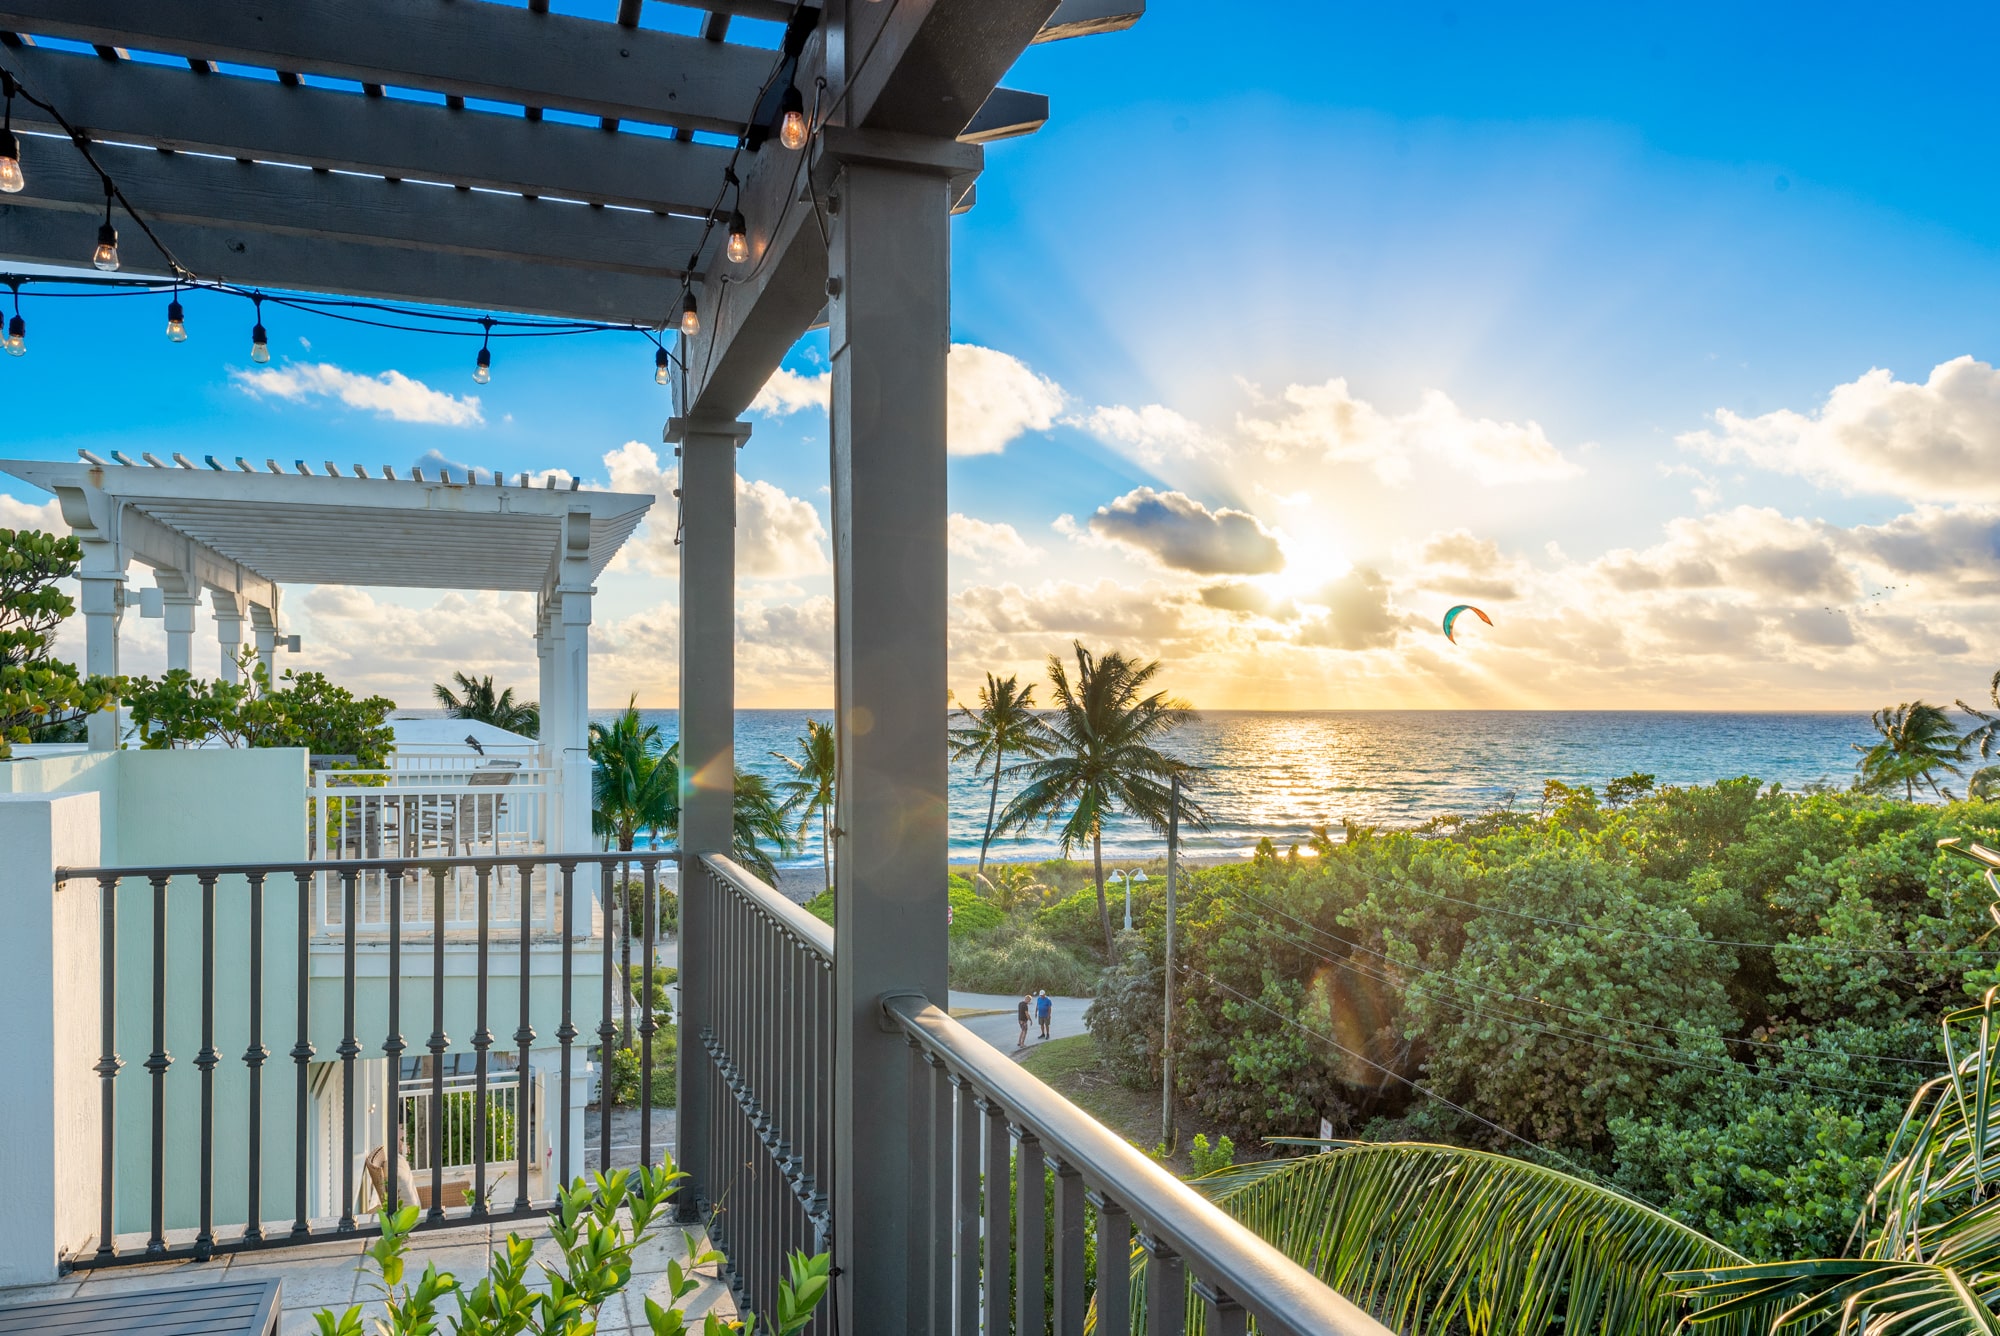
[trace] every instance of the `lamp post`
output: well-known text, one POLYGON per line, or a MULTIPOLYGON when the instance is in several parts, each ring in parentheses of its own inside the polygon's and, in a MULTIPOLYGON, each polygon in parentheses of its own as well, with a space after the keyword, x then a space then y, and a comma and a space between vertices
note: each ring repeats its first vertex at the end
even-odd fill
POLYGON ((1166 911, 1164 959, 1162 1078, 1162 1144, 1172 1150, 1175 1143, 1173 1098, 1174 1088, 1172 1029, 1174 958, 1176 932, 1176 906, 1178 839, 1178 819, 1180 803, 1180 775, 1177 771, 1171 778, 1165 889, 1166 911))
POLYGON ((1109 874, 1113 877, 1122 877, 1124 884, 1124 930, 1128 932, 1133 930, 1131 887, 1134 881, 1143 883, 1148 880, 1147 875, 1142 871, 1121 870, 1115 869, 1109 874))

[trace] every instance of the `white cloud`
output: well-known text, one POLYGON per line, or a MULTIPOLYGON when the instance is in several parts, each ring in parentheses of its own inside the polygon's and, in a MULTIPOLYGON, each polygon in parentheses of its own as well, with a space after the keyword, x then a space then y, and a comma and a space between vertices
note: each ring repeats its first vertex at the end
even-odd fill
POLYGON ((1740 458, 1764 468, 1800 475, 1851 492, 1876 493, 1923 500, 2000 500, 2000 371, 1967 355, 1937 365, 1923 384, 1899 381, 1880 367, 1835 388, 1819 411, 1809 415, 1786 409, 1748 418, 1718 408, 1713 429, 1687 433, 1678 438, 1679 444, 1716 460, 1740 458))
POLYGON ((1118 447, 1135 460, 1150 467, 1158 467, 1170 461, 1198 458, 1210 452, 1215 445, 1196 422, 1160 404, 1149 404, 1136 409, 1123 405, 1101 406, 1067 421, 1106 443, 1118 447))
POLYGON ((980 520, 955 511, 948 518, 948 549, 952 555, 978 562, 1027 562, 1039 554, 1040 550, 1027 544, 1016 529, 1010 524, 980 520))
POLYGON ((1097 509, 1088 523, 1092 535, 1137 551, 1166 567, 1205 575, 1270 573, 1284 568, 1285 559, 1277 539, 1252 513, 1225 507, 1212 511, 1184 493, 1140 487, 1097 509))
POLYGON ((1064 395, 1055 382, 1032 371, 1025 363, 1006 353, 972 344, 953 344, 948 359, 947 442, 951 455, 997 454, 1023 432, 1049 430, 1063 405, 1064 395))
POLYGON ((352 372, 330 363, 293 363, 282 367, 253 370, 231 369, 231 377, 246 394, 301 403, 314 398, 330 398, 352 408, 365 410, 398 421, 460 427, 482 425, 484 420, 477 395, 455 396, 432 388, 393 369, 371 376, 352 372))
POLYGON ((1275 462, 1304 458, 1370 465, 1384 482, 1401 485, 1412 479, 1419 459, 1429 457, 1486 485, 1566 478, 1581 472, 1551 443, 1538 423, 1501 422, 1468 416, 1443 391, 1425 391, 1415 411, 1390 415, 1352 394, 1345 379, 1337 376, 1320 385, 1289 385, 1280 398, 1283 408, 1274 416, 1239 416, 1237 432, 1275 462))
POLYGON ((0 528, 41 530, 59 535, 69 534, 68 526, 62 522, 58 503, 53 499, 40 504, 30 504, 0 492, 0 528))
POLYGON ((1326 613, 1307 622, 1298 632, 1297 644, 1346 651, 1355 651, 1385 647, 1394 643, 1398 618, 1389 605, 1389 584, 1378 570, 1358 566, 1308 601, 1324 605, 1326 613))
MULTIPOLYGON (((997 454, 1024 432, 1049 430, 1064 405, 1064 395, 1059 386, 1010 354, 973 344, 952 344, 947 360, 947 449, 953 455, 997 454)), ((827 411, 830 405, 831 371, 809 376, 780 367, 751 403, 751 410, 781 416, 811 408, 827 411)))
POLYGON ((784 416, 807 409, 828 410, 831 390, 831 372, 823 372, 810 376, 781 367, 772 375, 750 404, 749 411, 784 416))
MULTIPOLYGON (((740 579, 781 579, 820 573, 827 569, 826 530, 813 503, 790 495, 772 483, 739 477, 736 483, 736 569, 740 579)), ((678 485, 678 469, 662 463, 654 448, 634 440, 603 456, 613 491, 652 494, 657 500, 646 522, 614 562, 621 570, 634 568, 654 575, 674 575, 678 568, 674 541, 680 502, 673 494, 678 485)))

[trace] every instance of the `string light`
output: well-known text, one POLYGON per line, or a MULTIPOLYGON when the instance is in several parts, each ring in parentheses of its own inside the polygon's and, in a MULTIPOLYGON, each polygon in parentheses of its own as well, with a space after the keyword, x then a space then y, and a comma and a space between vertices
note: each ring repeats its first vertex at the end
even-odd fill
POLYGON ((4 129, 0 129, 0 192, 17 193, 25 188, 25 179, 20 163, 20 148, 18 138, 11 129, 11 110, 16 86, 11 73, 0 71, 0 80, 4 80, 4 87, 6 103, 4 129))
POLYGON ((166 333, 169 340, 176 343, 185 342, 187 337, 184 321, 184 309, 178 298, 178 286, 169 304, 166 333))
POLYGON ((483 385, 490 382, 491 374, 491 357, 488 345, 491 334, 492 322, 490 318, 482 318, 482 323, 485 333, 480 350, 477 355, 473 379, 475 383, 483 385))
POLYGON ((729 234, 725 252, 729 262, 743 264, 749 257, 750 251, 746 220, 739 210, 732 212, 729 221, 729 234))
POLYGON ((684 336, 693 337, 700 332, 700 322, 696 299, 691 291, 684 299, 679 327, 680 331, 684 336))
POLYGON ((97 232, 97 244, 93 253, 92 262, 95 268, 104 272, 114 272, 119 269, 118 234, 111 221, 113 198, 113 187, 107 175, 103 180, 105 199, 105 217, 97 232))
POLYGON ((656 350, 654 379, 656 384, 663 386, 669 384, 669 357, 664 347, 660 347, 656 350))
POLYGON ((268 363, 270 359, 267 331, 261 321, 262 294, 257 294, 252 297, 256 312, 252 333, 251 360, 257 363, 268 363))
POLYGON ((19 300, 19 280, 10 280, 10 286, 12 290, 14 313, 7 326, 5 338, 0 343, 10 355, 18 357, 25 354, 25 323, 20 313, 19 300))
POLYGON ((804 146, 808 137, 808 128, 802 96, 794 84, 784 90, 781 105, 780 142, 787 150, 798 150, 804 146))

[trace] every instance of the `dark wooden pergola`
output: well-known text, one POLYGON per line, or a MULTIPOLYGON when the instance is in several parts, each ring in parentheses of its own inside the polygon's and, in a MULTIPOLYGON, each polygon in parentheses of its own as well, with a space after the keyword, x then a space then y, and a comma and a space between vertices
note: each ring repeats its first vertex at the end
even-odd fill
MULTIPOLYGON (((912 1203, 937 1177, 912 1148, 945 1144, 931 1112, 947 1106, 913 1076, 912 1043, 890 1013, 913 999, 946 1000, 946 356, 950 341, 950 214, 971 206, 985 141, 1033 132, 1048 116, 1047 99, 999 84, 1029 44, 1130 27, 1144 0, 689 0, 702 16, 695 34, 644 27, 646 0, 602 0, 596 17, 550 14, 542 0, 0 0, 0 65, 65 120, 185 272, 180 273, 121 215, 124 273, 673 329, 692 296, 700 328, 680 334, 675 416, 664 433, 679 455, 683 938, 680 1145, 694 1200, 714 1203, 732 1183, 716 1120, 756 1114, 771 1156, 797 1155, 771 1109, 831 1107, 830 1163, 817 1166, 838 1259, 838 1331, 927 1331, 950 1290, 944 1207, 912 1203), (737 1055, 716 1046, 715 979, 754 977, 739 939, 721 934, 713 859, 732 848, 735 459, 750 430, 739 418, 802 332, 827 325, 832 375, 830 482, 836 607, 838 945, 830 964, 830 1062, 766 1090, 743 1084, 737 1055), (749 244, 740 262, 724 254, 730 215, 741 212, 749 244), (779 132, 787 108, 810 119, 795 148, 779 132), (758 19, 762 43, 730 40, 758 19)), ((104 182, 51 116, 15 99, 27 189, 0 197, 0 258, 81 268, 106 204, 104 182)), ((593 591, 584 580, 557 587, 541 613, 579 645, 593 591)), ((756 992, 747 1003, 773 1044, 799 1045, 777 1003, 756 992)), ((1081 1195, 1069 1193, 1064 1237, 1081 1246, 1081 1195)), ((1081 1303, 1081 1275, 1064 1272, 1063 1288, 1081 1303)), ((958 1090, 963 1117, 980 1097, 958 1090)))

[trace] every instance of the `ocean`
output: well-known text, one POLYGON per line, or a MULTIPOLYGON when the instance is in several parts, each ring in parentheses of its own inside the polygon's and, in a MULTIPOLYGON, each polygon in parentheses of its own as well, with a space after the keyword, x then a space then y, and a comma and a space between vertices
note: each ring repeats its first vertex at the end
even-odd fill
MULTIPOLYGON (((1795 789, 1817 781, 1843 786, 1854 773, 1854 744, 1872 736, 1865 713, 1406 711, 1204 712, 1162 749, 1203 769, 1196 795, 1211 817, 1207 830, 1183 832, 1183 851, 1192 856, 1244 856, 1266 835, 1282 846, 1304 839, 1311 826, 1351 820, 1387 827, 1413 826, 1437 815, 1537 804, 1546 778, 1602 787, 1609 779, 1639 770, 1666 784, 1696 784, 1745 775, 1795 789)), ((743 710, 737 716, 738 765, 781 781, 789 772, 771 753, 795 751, 807 719, 830 721, 831 711, 743 710)), ((976 859, 988 808, 990 779, 954 765, 951 782, 950 839, 953 862, 976 859)), ((1118 817, 1105 831, 1106 855, 1147 858, 1163 851, 1163 839, 1137 821, 1118 817)), ((995 842, 992 858, 1020 862, 1060 855, 1055 831, 1036 830, 995 842)), ((670 742, 677 733, 676 710, 641 711, 670 742)), ((816 865, 821 857, 815 832, 789 863, 816 865)), ((1003 809, 1013 787, 1003 776, 1000 801, 1003 809)))

